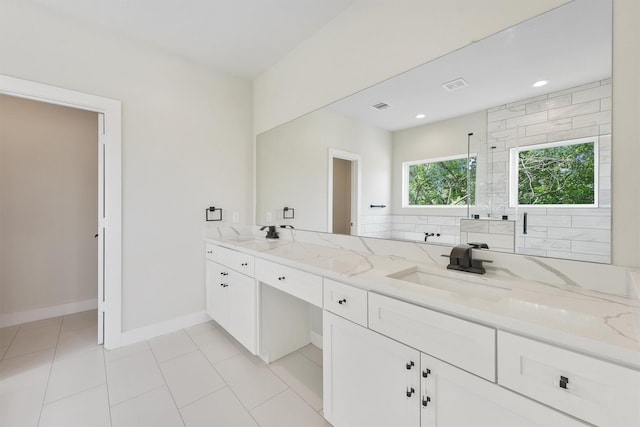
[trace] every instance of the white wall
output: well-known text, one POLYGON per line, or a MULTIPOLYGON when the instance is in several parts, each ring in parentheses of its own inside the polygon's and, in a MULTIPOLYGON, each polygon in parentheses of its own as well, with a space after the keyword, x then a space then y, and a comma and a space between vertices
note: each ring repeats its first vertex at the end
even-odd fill
POLYGON ((13 0, 3 0, 0 4, 0 73, 29 80, 121 100, 123 116, 123 277, 122 286, 123 330, 128 330, 204 310, 204 268, 202 234, 205 207, 214 204, 223 208, 229 221, 233 212, 239 212, 241 222, 251 222, 252 131, 251 84, 141 44, 54 14, 43 8, 13 0))
MULTIPOLYGON (((369 2, 362 0, 302 44, 254 81, 254 130, 257 134, 420 64, 566 2, 562 0, 529 1, 525 0, 493 0, 479 2, 475 0, 411 0, 392 2, 369 2)), ((640 65, 640 29, 636 21, 640 13, 640 2, 625 0, 614 0, 613 129, 613 173, 612 181, 613 227, 612 248, 614 265, 640 266, 640 193, 636 183, 640 181, 640 171, 636 166, 640 153, 640 65)))
POLYGON ((88 302, 97 307, 98 246, 94 235, 98 229, 98 114, 90 112, 8 96, 0 95, 0 293, 0 319, 19 318, 29 311, 88 302))
POLYGON ((266 224, 266 211, 272 212, 273 224, 290 224, 303 230, 326 231, 328 222, 327 212, 328 192, 328 157, 330 148, 361 155, 362 165, 361 204, 360 221, 364 217, 388 212, 388 209, 370 209, 369 204, 389 204, 390 199, 391 145, 391 134, 387 131, 327 110, 319 110, 262 134, 257 138, 256 159, 256 186, 257 192, 256 207, 258 224, 266 224), (295 220, 282 220, 282 210, 284 206, 295 208, 295 220))

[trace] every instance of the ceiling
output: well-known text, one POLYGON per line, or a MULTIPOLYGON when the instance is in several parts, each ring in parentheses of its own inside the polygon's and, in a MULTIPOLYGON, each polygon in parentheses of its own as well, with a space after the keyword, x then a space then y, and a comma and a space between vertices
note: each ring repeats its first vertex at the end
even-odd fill
POLYGON ((603 0, 576 0, 565 5, 388 80, 328 106, 331 110, 369 123, 380 128, 395 131, 466 114, 611 77, 612 39, 612 19, 611 2, 603 0), (469 86, 450 92, 441 85, 462 77, 469 86), (547 79, 548 85, 538 88, 532 87, 533 82, 547 79), (391 107, 379 111, 371 106, 383 102, 391 107), (417 114, 425 114, 423 119, 416 119, 417 114))
POLYGON ((55 11, 133 38, 141 40, 178 55, 207 65, 218 70, 249 79, 256 77, 350 6, 356 0, 27 0, 55 11))

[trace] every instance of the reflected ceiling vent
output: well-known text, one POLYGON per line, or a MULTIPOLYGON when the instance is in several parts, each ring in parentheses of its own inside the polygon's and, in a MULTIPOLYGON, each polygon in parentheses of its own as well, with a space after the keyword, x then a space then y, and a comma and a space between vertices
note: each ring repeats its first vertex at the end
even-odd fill
POLYGON ((381 111, 381 110, 385 110, 391 107, 390 106, 390 105, 384 102, 381 102, 371 106, 374 108, 381 111))
POLYGON ((458 79, 442 84, 442 87, 451 92, 468 86, 468 83, 462 78, 458 78, 458 79))

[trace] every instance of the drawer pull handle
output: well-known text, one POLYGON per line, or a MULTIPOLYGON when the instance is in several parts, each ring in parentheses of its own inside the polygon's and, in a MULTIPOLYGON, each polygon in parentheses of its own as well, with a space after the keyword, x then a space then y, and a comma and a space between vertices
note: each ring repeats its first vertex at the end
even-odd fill
POLYGON ((560 379, 559 384, 560 388, 566 389, 568 388, 567 385, 569 383, 569 379, 568 378, 564 376, 560 376, 560 379))
POLYGON ((284 276, 280 276, 279 278, 278 276, 278 280, 283 281, 281 280, 285 280, 285 277, 284 276))
POLYGON ((423 396, 422 401, 422 406, 426 408, 431 400, 429 396, 423 396))
POLYGON ((415 392, 414 388, 412 387, 407 387, 406 395, 407 397, 411 397, 415 392))
POLYGON ((221 283, 220 286, 223 287, 227 287, 228 285, 229 284, 221 283))
POLYGON ((246 266, 249 264, 245 262, 246 263, 241 263, 241 266, 246 266))
POLYGON ((337 303, 341 305, 346 304, 347 300, 346 302, 346 299, 342 298, 344 299, 340 299, 337 303))
POLYGON ((213 251, 207 251, 207 254, 213 254, 213 251))
POLYGON ((226 272, 221 272, 220 275, 225 276, 226 276, 230 273, 226 272))
POLYGON ((430 369, 426 368, 428 369, 423 370, 422 375, 423 378, 427 378, 430 373, 431 375, 431 373, 430 369))
POLYGON ((406 368, 407 370, 411 370, 415 365, 413 361, 411 361, 406 364, 406 368))

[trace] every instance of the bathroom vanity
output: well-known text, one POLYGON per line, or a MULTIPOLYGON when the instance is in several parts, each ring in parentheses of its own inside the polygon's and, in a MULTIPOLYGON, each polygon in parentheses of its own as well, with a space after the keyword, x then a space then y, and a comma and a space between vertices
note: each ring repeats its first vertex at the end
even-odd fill
POLYGON ((640 425, 640 313, 635 272, 616 267, 556 260, 545 262, 511 254, 485 253, 493 262, 484 275, 446 270, 446 247, 287 230, 280 239, 265 239, 263 235, 229 233, 206 239, 206 312, 249 350, 269 363, 311 342, 311 306, 322 308, 323 385, 324 417, 335 426, 443 426, 466 425, 509 426, 640 425), (598 289, 598 281, 608 282, 610 294, 598 289))

